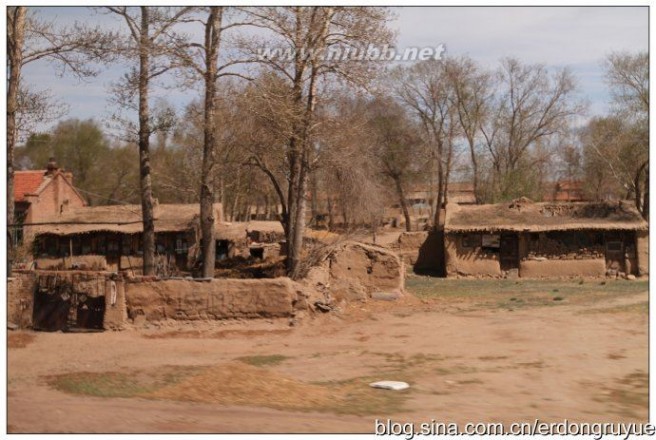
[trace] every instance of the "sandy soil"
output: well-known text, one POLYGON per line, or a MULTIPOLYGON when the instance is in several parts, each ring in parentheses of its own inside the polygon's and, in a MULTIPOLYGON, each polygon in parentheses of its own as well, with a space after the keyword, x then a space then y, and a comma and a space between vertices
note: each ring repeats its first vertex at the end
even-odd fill
POLYGON ((375 418, 403 421, 505 422, 541 420, 548 421, 647 421, 648 321, 645 304, 649 297, 646 291, 603 298, 593 303, 562 303, 555 307, 538 306, 513 309, 478 306, 482 298, 424 299, 409 297, 397 303, 379 302, 349 307, 342 312, 307 318, 291 329, 285 321, 263 321, 192 324, 166 323, 160 328, 84 334, 39 333, 24 346, 8 347, 8 431, 16 432, 372 432, 375 418), (125 372, 154 369, 164 366, 214 366, 255 355, 285 355, 283 362, 260 367, 307 384, 328 383, 359 378, 409 381, 412 389, 400 396, 398 405, 387 406, 385 412, 362 414, 291 410, 140 398, 93 397, 60 392, 48 385, 48 376, 79 372, 125 372))

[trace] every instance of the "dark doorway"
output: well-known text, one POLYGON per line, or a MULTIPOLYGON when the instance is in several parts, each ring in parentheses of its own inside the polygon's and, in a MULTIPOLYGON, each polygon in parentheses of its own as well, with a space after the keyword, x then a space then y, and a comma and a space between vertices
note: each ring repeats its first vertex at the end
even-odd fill
POLYGON ((52 275, 39 277, 34 294, 33 321, 34 330, 51 331, 103 330, 105 307, 105 296, 90 297, 86 292, 79 292, 74 289, 75 284, 52 275))
POLYGON ((253 247, 249 249, 250 255, 251 257, 256 259, 260 259, 260 260, 264 258, 264 248, 262 247, 253 247))
POLYGON ((228 240, 216 240, 216 261, 221 261, 229 258, 229 254, 230 244, 228 240))
POLYGON ((63 292, 55 290, 43 291, 39 289, 35 293, 34 299, 33 316, 33 327, 35 330, 54 331, 58 331, 67 329, 69 312, 71 307, 71 295, 67 292, 63 292))
POLYGON ((98 297, 96 298, 88 297, 82 293, 77 296, 77 308, 76 327, 84 329, 103 329, 103 325, 105 309, 105 297, 98 297))
POLYGON ((499 254, 501 270, 505 271, 519 268, 519 260, 518 237, 517 233, 501 233, 500 238, 500 247, 499 254))

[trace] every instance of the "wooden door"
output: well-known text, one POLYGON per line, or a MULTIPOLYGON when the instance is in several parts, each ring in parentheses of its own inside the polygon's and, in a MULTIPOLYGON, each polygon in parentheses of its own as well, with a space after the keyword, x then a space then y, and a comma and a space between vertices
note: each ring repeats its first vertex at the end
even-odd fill
POLYGON ((501 270, 519 269, 519 263, 518 235, 514 233, 502 233, 500 237, 500 250, 499 250, 501 270))

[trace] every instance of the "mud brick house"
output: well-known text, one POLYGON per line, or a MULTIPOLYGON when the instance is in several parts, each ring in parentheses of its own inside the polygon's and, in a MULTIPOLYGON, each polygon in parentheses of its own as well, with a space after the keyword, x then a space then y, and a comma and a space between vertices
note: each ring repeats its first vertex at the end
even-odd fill
POLYGON ((285 237, 283 228, 279 221, 259 221, 255 220, 246 222, 223 223, 215 230, 215 237, 217 241, 217 250, 216 255, 217 261, 238 257, 242 257, 246 258, 251 257, 265 259, 272 257, 276 257, 284 254, 284 245, 285 237))
MULTIPOLYGON (((108 206, 82 207, 59 214, 43 218, 44 225, 38 226, 34 246, 34 256, 37 267, 41 269, 88 269, 118 271, 127 269, 137 273, 142 267, 142 217, 140 205, 112 205, 108 206)), ((199 204, 156 204, 154 211, 155 215, 156 251, 158 258, 158 269, 166 273, 190 269, 189 265, 196 259, 200 234, 199 227, 199 204)), ((221 204, 215 204, 215 223, 218 228, 222 218, 221 204)))
POLYGON ((26 224, 43 222, 45 218, 50 218, 62 215, 72 210, 86 206, 86 199, 73 187, 73 177, 70 172, 66 172, 58 168, 55 161, 51 159, 46 170, 16 171, 14 177, 15 222, 18 226, 13 229, 14 244, 18 244, 25 240, 31 239, 33 231, 31 226, 20 226, 26 224))
POLYGON ((580 276, 588 277, 623 274, 648 275, 648 224, 631 204, 623 202, 603 203, 534 203, 527 199, 519 199, 513 202, 500 204, 463 206, 449 204, 446 210, 445 229, 445 263, 447 276, 516 276, 532 278, 580 276))

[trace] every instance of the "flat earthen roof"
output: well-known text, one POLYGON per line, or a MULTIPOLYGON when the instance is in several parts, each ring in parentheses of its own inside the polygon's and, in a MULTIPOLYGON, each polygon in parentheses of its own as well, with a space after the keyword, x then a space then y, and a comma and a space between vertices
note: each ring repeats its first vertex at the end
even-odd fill
MULTIPOLYGON (((141 233, 143 231, 141 205, 108 205, 76 208, 59 215, 52 215, 44 219, 35 226, 40 234, 68 235, 79 234, 102 231, 129 234, 141 233)), ((198 220, 200 209, 199 204, 159 204, 154 207, 155 221, 155 232, 175 232, 189 230, 194 222, 198 220)), ((216 203, 215 208, 215 224, 219 225, 222 219, 221 203, 216 203)))
POLYGON ((446 210, 445 231, 459 232, 476 231, 546 231, 596 229, 601 230, 648 230, 648 224, 632 204, 625 202, 603 203, 534 203, 526 199, 496 204, 475 205, 465 206, 449 203, 446 210))

